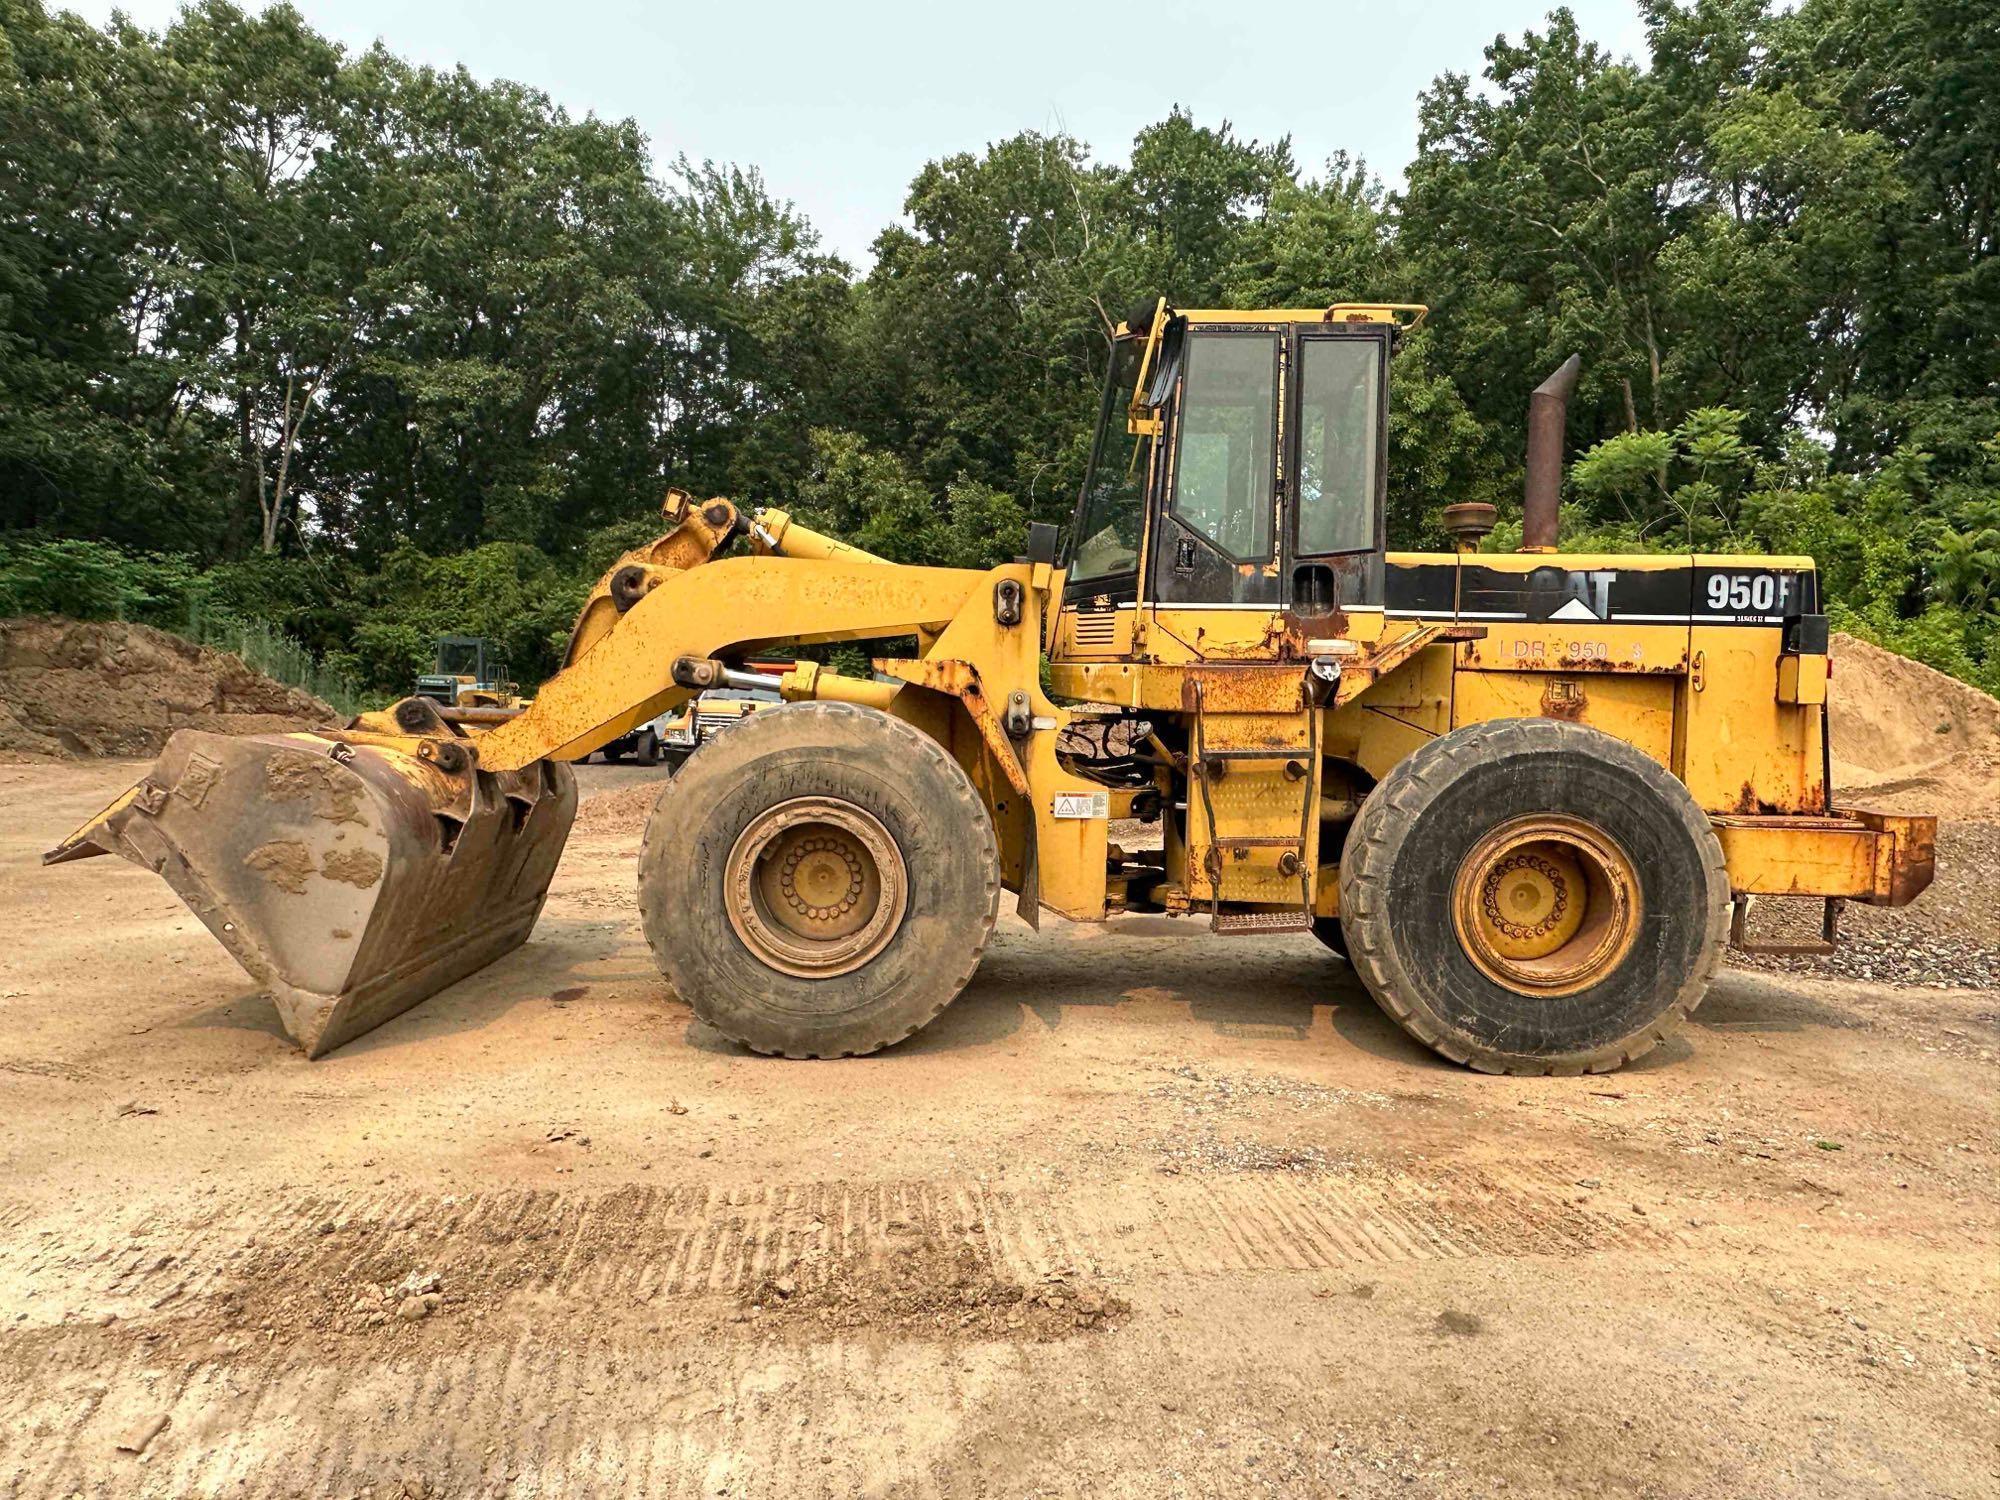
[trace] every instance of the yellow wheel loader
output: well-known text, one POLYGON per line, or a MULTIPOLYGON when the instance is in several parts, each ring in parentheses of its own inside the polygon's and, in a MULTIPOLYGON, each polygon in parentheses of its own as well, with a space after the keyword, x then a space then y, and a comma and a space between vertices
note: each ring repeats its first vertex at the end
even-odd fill
POLYGON ((510 679, 508 667, 496 644, 481 636, 445 635, 437 639, 433 672, 418 675, 415 693, 449 707, 511 709, 520 705, 518 685, 510 679))
POLYGON ((832 642, 887 642, 867 678, 800 661, 780 682, 784 699, 703 746, 663 789, 644 834, 637 904, 662 972, 702 1019, 752 1049, 799 1058, 869 1054, 922 1028, 973 976, 1006 891, 1029 922, 1165 911, 1240 937, 1311 933, 1344 955, 1390 1016, 1443 1055, 1497 1073, 1612 1069, 1664 1039, 1698 1002, 1750 902, 1762 894, 1821 898, 1828 945, 1843 901, 1901 905, 1931 881, 1934 820, 1837 807, 1828 791, 1827 624, 1808 557, 1565 555, 1554 550, 1568 364, 1532 398, 1523 549, 1480 552, 1492 507, 1451 506, 1452 553, 1395 553, 1384 538, 1388 362, 1413 306, 1177 312, 1162 300, 1118 329, 1091 459, 1066 552, 1038 526, 1019 561, 984 571, 892 565, 766 510, 670 495, 665 534, 611 568, 579 614, 563 668, 518 715, 484 729, 412 697, 336 731, 242 738, 179 732, 152 773, 47 856, 53 862, 113 851, 159 872, 274 998, 292 1035, 318 1056, 521 944, 543 902, 575 809, 570 763, 707 688, 732 685, 749 656, 832 642))

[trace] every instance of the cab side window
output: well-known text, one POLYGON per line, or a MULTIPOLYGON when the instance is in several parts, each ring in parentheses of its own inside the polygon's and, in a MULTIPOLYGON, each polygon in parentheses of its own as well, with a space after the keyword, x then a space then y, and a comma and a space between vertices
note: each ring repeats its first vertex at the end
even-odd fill
POLYGON ((1375 545, 1375 511, 1380 435, 1380 354, 1374 340, 1319 337, 1300 341, 1297 519, 1295 553, 1306 556, 1368 551, 1375 545))
POLYGON ((1207 333, 1189 339, 1177 423, 1177 445, 1173 515, 1235 561, 1264 561, 1272 556, 1277 337, 1276 333, 1207 333))

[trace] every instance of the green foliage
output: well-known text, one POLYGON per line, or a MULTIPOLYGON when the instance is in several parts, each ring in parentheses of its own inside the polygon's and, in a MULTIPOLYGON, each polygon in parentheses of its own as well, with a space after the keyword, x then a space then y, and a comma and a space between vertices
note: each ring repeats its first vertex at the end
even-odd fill
MULTIPOLYGON (((1586 499, 1614 498, 1625 512, 1618 519, 1592 522, 1584 510, 1566 514, 1562 543, 1571 550, 1611 552, 1673 548, 1810 555, 1820 564, 1822 589, 1837 625, 1995 691, 2000 684, 2000 473, 1962 469, 1949 487, 1937 484, 1933 454, 1900 447, 1869 481, 1830 472, 1825 452, 1793 442, 1777 461, 1765 460, 1740 438, 1742 414, 1723 408, 1702 408, 1671 433, 1643 431, 1613 435, 1593 447, 1572 467, 1572 481, 1586 499)), ((1518 543, 1518 527, 1505 522, 1487 542, 1504 548, 1518 543)))
POLYGON ((532 88, 341 49, 282 3, 253 14, 224 0, 196 0, 157 34, 118 19, 98 30, 37 0, 0 0, 0 608, 110 614, 240 633, 248 620, 382 694, 403 690, 444 630, 500 636, 526 683, 552 668, 576 603, 618 554, 650 537, 664 486, 775 504, 891 559, 980 567, 1018 552, 1026 520, 1066 520, 1080 480, 1114 326, 1136 303, 1318 307, 1345 300, 1424 301, 1435 310, 1393 364, 1389 440, 1391 546, 1437 546, 1446 503, 1486 499, 1503 511, 1490 546, 1517 536, 1526 397, 1544 373, 1580 353, 1566 546, 1809 551, 1843 622, 1982 682, 2000 670, 2000 113, 2000 40, 1979 0, 1644 0, 1641 56, 1611 56, 1564 10, 1489 46, 1480 78, 1444 73, 1418 98, 1419 146, 1397 194, 1344 154, 1318 167, 1177 107, 1137 133, 1123 162, 1065 134, 1030 131, 924 164, 859 277, 749 168, 679 160, 656 172, 632 123, 573 117, 532 88))
POLYGON ((1695 550, 1730 550, 1736 545, 1735 517, 1743 486, 1751 476, 1758 453, 1741 439, 1742 414, 1723 407, 1695 409, 1673 432, 1636 431, 1609 436, 1582 455, 1571 469, 1571 481, 1584 497, 1616 501, 1622 523, 1639 543, 1655 535, 1695 550))
POLYGON ((352 716, 366 706, 381 706, 385 694, 366 692, 339 662, 321 660, 294 639, 262 620, 248 620, 236 615, 206 613, 196 609, 186 624, 175 631, 205 646, 235 653, 252 667, 279 682, 302 689, 321 699, 342 716, 352 716))
POLYGON ((409 692, 418 674, 432 667, 436 637, 450 633, 486 636, 499 644, 516 679, 530 685, 554 671, 591 579, 559 568, 547 555, 522 543, 496 542, 459 554, 432 556, 405 542, 387 554, 378 572, 361 582, 350 648, 329 654, 329 660, 372 686, 395 692, 409 692))
POLYGON ((820 428, 811 434, 813 464, 801 486, 794 514, 803 524, 848 539, 868 551, 895 562, 985 568, 1018 555, 1025 538, 1026 518, 1014 498, 981 482, 961 476, 947 488, 941 502, 892 455, 874 451, 853 433, 820 428))
POLYGON ((201 588, 197 573, 184 557, 129 553, 107 544, 81 540, 17 536, 0 539, 0 615, 52 614, 76 618, 126 620, 155 624, 178 621, 201 588))

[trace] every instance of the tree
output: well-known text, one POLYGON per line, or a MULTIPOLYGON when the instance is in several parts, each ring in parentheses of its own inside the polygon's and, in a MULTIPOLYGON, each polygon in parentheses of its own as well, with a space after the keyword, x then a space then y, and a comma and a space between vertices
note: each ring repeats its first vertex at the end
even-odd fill
POLYGON ((1666 527, 1665 537, 1694 550, 1720 550, 1735 541, 1736 503, 1755 466, 1758 453, 1741 439, 1742 414, 1725 408, 1701 408, 1670 433, 1643 431, 1617 434, 1593 446, 1573 465, 1572 480, 1584 496, 1613 501, 1635 540, 1645 541, 1666 527))
POLYGON ((1813 551, 1838 619, 1982 682, 2000 677, 2000 266, 1995 247, 2000 41, 1978 0, 1644 0, 1641 56, 1611 57, 1559 8, 1538 28, 1493 40, 1480 79, 1446 73, 1419 97, 1420 147, 1395 195, 1344 154, 1317 168, 1178 107, 1136 133, 1124 165, 1069 135, 1027 132, 923 165, 859 279, 750 166, 677 161, 658 171, 632 122, 573 117, 532 88, 340 49, 281 4, 252 16, 226 0, 200 0, 155 35, 122 20, 98 30, 33 0, 0 0, 0 577, 18 600, 92 589, 150 611, 197 608, 273 622, 390 690, 456 615, 511 629, 524 670, 552 665, 563 620, 607 559, 651 529, 664 485, 782 505, 890 557, 977 566, 1017 553, 1025 520, 1066 520, 1083 471, 1115 326, 1136 304, 1321 306, 1357 299, 1431 304, 1391 364, 1389 498, 1392 545, 1439 545, 1438 511, 1456 499, 1517 503, 1528 390, 1571 352, 1585 361, 1571 416, 1570 536, 1607 547, 1734 546, 1813 551))

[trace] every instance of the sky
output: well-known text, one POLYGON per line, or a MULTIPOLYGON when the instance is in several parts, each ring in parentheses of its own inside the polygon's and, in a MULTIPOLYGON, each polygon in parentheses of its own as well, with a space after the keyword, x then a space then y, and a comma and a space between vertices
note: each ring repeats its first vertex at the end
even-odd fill
MULTIPOLYGON (((1337 149, 1361 157, 1393 187, 1415 150, 1417 93, 1444 70, 1477 73, 1492 37, 1540 27, 1552 0, 1265 0, 1253 9, 1245 4, 948 3, 829 4, 803 0, 713 0, 701 5, 604 0, 293 0, 317 31, 357 51, 378 40, 410 61, 529 83, 572 112, 637 120, 663 169, 679 155, 759 167, 773 196, 792 201, 818 228, 827 247, 865 268, 874 235, 900 217, 909 182, 926 161, 1032 130, 1078 135, 1101 160, 1125 161, 1135 132, 1181 104, 1204 126, 1230 121, 1241 136, 1268 142, 1289 134, 1296 161, 1312 173, 1337 149)), ((1569 0, 1584 34, 1617 54, 1643 54, 1645 37, 1634 0, 1569 0)), ((101 24, 116 7, 150 30, 169 23, 180 0, 49 0, 101 24)))

